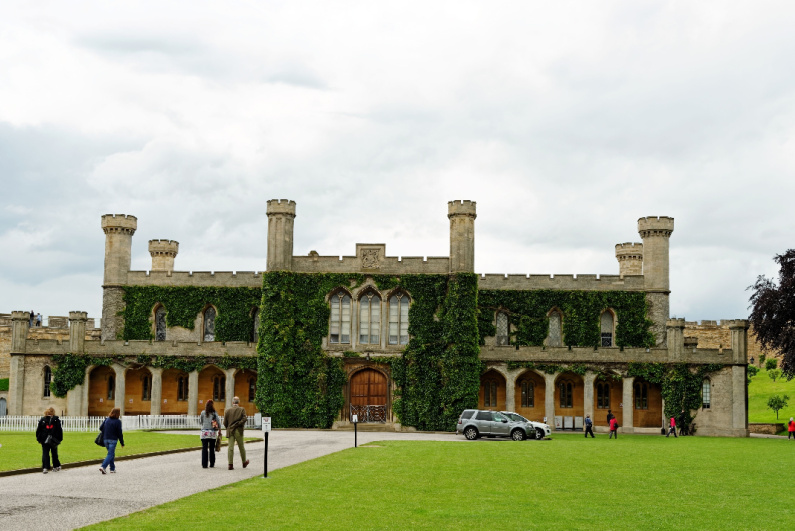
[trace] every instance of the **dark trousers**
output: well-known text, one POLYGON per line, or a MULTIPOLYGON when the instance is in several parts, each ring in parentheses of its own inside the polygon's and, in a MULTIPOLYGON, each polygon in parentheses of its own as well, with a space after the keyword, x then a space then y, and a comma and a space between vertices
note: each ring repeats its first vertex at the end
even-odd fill
POLYGON ((676 439, 677 436, 676 429, 674 426, 670 427, 666 437, 669 437, 671 433, 673 433, 676 439))
POLYGON ((52 467, 60 467, 61 465, 58 455, 58 451, 57 447, 51 447, 47 445, 42 444, 42 469, 50 469, 50 451, 52 454, 52 467))
POLYGON ((795 439, 795 432, 791 431, 789 431, 788 434, 788 439, 792 438, 795 439))
POLYGON ((587 439, 589 432, 592 438, 595 438, 592 428, 592 426, 588 425, 586 425, 585 430, 585 436, 587 439))
POLYGON ((609 439, 615 437, 617 440, 617 430, 610 430, 610 432, 609 439))
POLYGON ((207 468, 209 458, 209 466, 214 468, 215 462, 215 449, 216 439, 202 439, 202 467, 207 468))

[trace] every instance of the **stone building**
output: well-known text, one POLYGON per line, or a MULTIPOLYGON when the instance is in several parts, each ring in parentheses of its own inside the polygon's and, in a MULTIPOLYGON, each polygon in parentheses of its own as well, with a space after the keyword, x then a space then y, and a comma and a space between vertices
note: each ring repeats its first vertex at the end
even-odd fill
MULTIPOLYGON (((334 424, 344 427, 355 413, 362 420, 402 428, 393 407, 397 385, 388 360, 402 357, 412 340, 410 321, 422 295, 383 280, 414 276, 441 277, 474 273, 476 202, 449 202, 450 254, 444 257, 388 257, 385 244, 356 244, 354 256, 293 255, 293 237, 296 203, 285 200, 268 201, 267 272, 190 272, 173 270, 180 245, 168 239, 150 241, 151 271, 130 271, 135 216, 104 215, 101 224, 106 240, 101 339, 86 337, 86 313, 69 312, 69 339, 28 339, 27 313, 14 311, 10 366, 9 411, 13 414, 37 414, 49 404, 71 415, 104 415, 114 405, 127 414, 196 414, 211 397, 221 412, 236 394, 252 415, 256 411, 257 339, 273 330, 260 330, 264 276, 276 271, 308 275, 347 274, 360 280, 331 287, 324 297, 329 324, 322 340, 323 354, 342 361, 346 380, 342 388, 345 403, 334 424), (57 370, 54 355, 81 355, 87 364, 64 398, 46 396, 47 371, 57 370)), ((641 217, 636 225, 641 241, 615 245, 619 274, 589 275, 486 274, 477 276, 478 329, 471 332, 480 340, 479 357, 483 368, 478 399, 468 407, 514 411, 534 420, 546 419, 558 429, 579 428, 586 414, 605 427, 608 408, 617 416, 623 432, 655 433, 665 424, 663 391, 659 382, 646 380, 632 370, 640 364, 689 364, 691 368, 710 367, 702 382, 702 407, 692 412, 700 435, 744 436, 748 435, 746 393, 747 321, 723 321, 727 335, 722 348, 701 348, 686 339, 686 320, 669 318, 669 241, 674 229, 673 217, 641 217)))

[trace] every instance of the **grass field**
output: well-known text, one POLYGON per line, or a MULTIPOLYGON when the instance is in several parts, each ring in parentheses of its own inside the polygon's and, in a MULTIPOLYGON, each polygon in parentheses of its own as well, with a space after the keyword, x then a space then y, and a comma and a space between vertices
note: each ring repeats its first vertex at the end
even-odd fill
POLYGON ((348 450, 269 473, 269 479, 259 477, 189 497, 95 526, 99 529, 191 529, 206 525, 213 515, 241 529, 446 529, 603 528, 618 529, 692 528, 709 529, 782 529, 791 526, 795 493, 795 442, 779 439, 744 439, 695 437, 623 436, 614 441, 603 435, 586 440, 580 435, 554 435, 552 440, 515 442, 506 440, 482 440, 475 442, 384 442, 348 450), (770 461, 772 466, 753 466, 748 463, 770 461))
MULTIPOLYGON (((11 470, 41 466, 41 446, 37 443, 33 432, 0 432, 0 470, 11 470)), ((187 434, 166 434, 138 431, 124 432, 126 447, 117 446, 116 457, 182 448, 196 447, 201 448, 199 437, 195 433, 187 434)), ((95 433, 65 432, 63 441, 59 447, 59 458, 63 464, 72 462, 104 458, 107 450, 94 444, 95 433)))
POLYGON ((762 422, 766 423, 779 422, 786 422, 791 417, 795 417, 795 379, 788 381, 784 378, 778 378, 775 383, 769 378, 766 370, 761 370, 751 381, 748 389, 749 401, 749 422, 762 422), (777 421, 775 412, 767 408, 767 402, 769 397, 776 394, 790 396, 788 407, 780 410, 777 421))

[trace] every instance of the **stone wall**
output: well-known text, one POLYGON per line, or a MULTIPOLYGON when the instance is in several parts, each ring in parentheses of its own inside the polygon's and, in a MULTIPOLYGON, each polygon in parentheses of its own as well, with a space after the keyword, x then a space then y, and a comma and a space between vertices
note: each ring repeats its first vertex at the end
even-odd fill
MULTIPOLYGON (((0 315, 0 378, 8 378, 10 367, 11 336, 11 324, 8 318, 7 325, 0 315)), ((30 328, 27 337, 32 340, 52 340, 56 342, 60 341, 68 345, 69 337, 69 328, 55 328, 49 327, 36 327, 30 328)), ((86 340, 96 340, 100 338, 100 330, 87 326, 86 334, 85 336, 86 340)), ((90 319, 89 326, 94 322, 94 319, 90 319)))
MULTIPOLYGON (((702 320, 700 323, 695 321, 691 322, 685 322, 684 336, 697 338, 698 342, 698 348, 717 349, 721 348, 726 349, 731 347, 731 333, 727 321, 702 320)), ((763 349, 757 340, 752 328, 748 335, 748 360, 753 357, 755 361, 755 365, 759 365, 760 355, 764 353, 768 357, 778 357, 776 353, 772 353, 763 349)))

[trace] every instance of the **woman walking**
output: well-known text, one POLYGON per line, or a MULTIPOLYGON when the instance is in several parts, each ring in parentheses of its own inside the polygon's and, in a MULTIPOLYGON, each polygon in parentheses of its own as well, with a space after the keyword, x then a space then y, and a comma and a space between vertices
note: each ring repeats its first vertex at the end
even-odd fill
POLYGON ((215 447, 220 427, 220 422, 214 406, 213 400, 211 399, 206 402, 205 410, 200 415, 201 429, 202 452, 201 456, 203 468, 207 468, 209 459, 209 467, 214 467, 215 463, 215 447))
POLYGON ((115 460, 115 452, 117 444, 120 443, 123 449, 124 445, 122 429, 122 424, 120 418, 120 408, 114 408, 99 428, 103 435, 103 439, 107 450, 107 454, 99 469, 102 474, 106 474, 106 470, 109 464, 111 473, 116 473, 115 460))
POLYGON ((44 415, 40 420, 37 427, 36 438, 39 443, 42 447, 42 463, 43 473, 47 474, 50 468, 50 452, 52 455, 52 463, 53 471, 60 471, 61 465, 58 455, 57 447, 63 439, 63 432, 59 417, 55 415, 54 408, 51 407, 44 411, 44 415))

